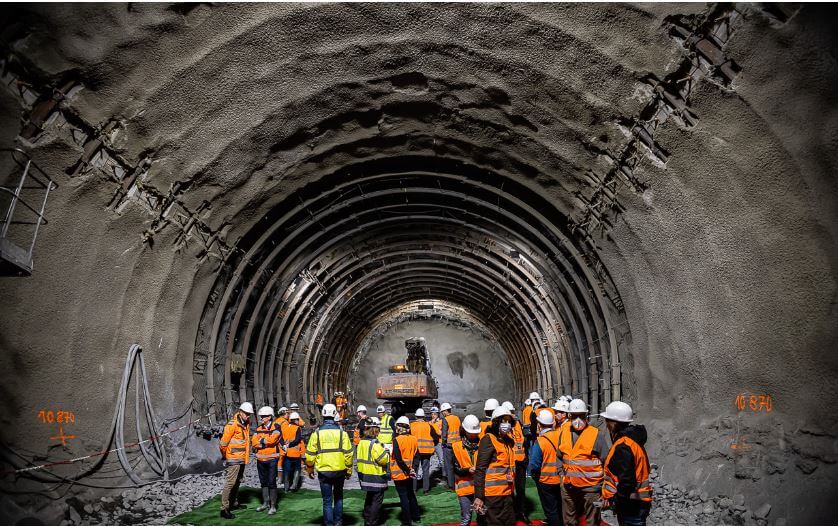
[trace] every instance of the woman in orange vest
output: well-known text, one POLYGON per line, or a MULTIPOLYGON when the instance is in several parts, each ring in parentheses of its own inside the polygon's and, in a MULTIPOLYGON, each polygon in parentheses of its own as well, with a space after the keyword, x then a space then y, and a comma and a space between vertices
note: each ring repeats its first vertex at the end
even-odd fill
POLYGON ((283 483, 285 494, 296 489, 296 481, 301 469, 303 455, 305 450, 305 446, 301 434, 300 417, 298 413, 294 412, 289 415, 289 420, 281 427, 283 449, 285 454, 283 462, 283 483))
POLYGON ((513 505, 513 492, 515 472, 513 425, 514 419, 508 409, 499 406, 492 414, 491 424, 479 442, 474 477, 475 500, 473 505, 476 512, 485 516, 487 526, 515 526, 515 515, 513 505))
POLYGON ((455 478, 454 488, 459 500, 461 514, 460 526, 468 526, 471 521, 474 499, 474 472, 475 474, 480 431, 479 420, 475 415, 467 415, 462 423, 460 433, 461 440, 454 442, 452 448, 452 468, 455 478))
POLYGON ((259 409, 258 414, 260 423, 251 439, 257 462, 257 470, 262 491, 262 504, 255 511, 263 511, 268 510, 268 515, 276 514, 278 464, 281 453, 280 443, 281 437, 280 427, 273 422, 274 418, 273 408, 266 406, 259 409))
POLYGON ((530 450, 529 467, 531 475, 536 482, 539 498, 546 518, 547 526, 562 526, 561 506, 562 502, 561 489, 561 469, 560 456, 558 448, 559 438, 559 430, 554 428, 555 420, 552 412, 542 409, 538 411, 537 420, 539 437, 530 450))
POLYGON ((418 452, 419 445, 416 437, 410 434, 411 423, 405 415, 396 420, 396 436, 392 442, 393 448, 390 464, 391 477, 400 500, 401 512, 401 526, 411 526, 412 522, 421 522, 421 514, 416 497, 414 484, 416 477, 414 465, 418 452))
POLYGON ((605 412, 600 415, 604 418, 612 439, 613 444, 605 460, 605 473, 602 492, 604 507, 613 506, 620 526, 645 526, 652 502, 652 487, 649 481, 650 465, 644 446, 647 438, 645 427, 641 425, 631 425, 633 412, 629 405, 620 401, 614 401, 608 405, 605 412))
MULTIPOLYGON (((424 420, 426 416, 423 409, 421 407, 415 411, 416 420, 410 424, 410 433, 418 440, 418 453, 414 463, 416 468, 421 465, 423 493, 425 495, 429 494, 430 484, 430 460, 435 451, 435 447, 440 438, 438 434, 428 421, 424 420)), ((415 480, 416 489, 418 488, 419 478, 415 480)))
POLYGON ((588 411, 585 402, 580 399, 574 399, 569 403, 570 423, 563 425, 560 430, 559 450, 561 455, 563 473, 562 494, 562 507, 565 526, 578 526, 578 515, 584 515, 586 524, 600 525, 600 512, 603 471, 602 463, 609 450, 610 442, 604 432, 588 424, 588 411))

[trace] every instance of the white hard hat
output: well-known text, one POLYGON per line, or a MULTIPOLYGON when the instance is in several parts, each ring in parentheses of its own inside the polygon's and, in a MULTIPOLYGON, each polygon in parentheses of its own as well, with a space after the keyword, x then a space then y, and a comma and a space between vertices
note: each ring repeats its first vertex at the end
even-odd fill
POLYGON ((536 418, 538 422, 544 425, 553 425, 555 421, 554 415, 552 411, 545 409, 539 411, 536 418))
POLYGON ((553 407, 556 411, 563 412, 568 412, 569 410, 569 401, 563 398, 559 398, 561 399, 557 400, 553 407))
POLYGON ((629 404, 621 401, 614 401, 609 403, 604 412, 599 415, 609 420, 628 423, 633 421, 632 417, 633 413, 632 409, 629 404))
POLYGON ((252 404, 249 402, 244 402, 240 405, 239 409, 244 412, 249 414, 253 414, 254 410, 252 404))
POLYGON ((530 399, 526 399, 524 402, 525 406, 530 406, 532 405, 532 401, 530 399))
POLYGON ((410 426, 410 422, 408 417, 406 416, 401 416, 396 420, 396 424, 399 425, 410 426))
POLYGON ((536 392, 531 392, 529 396, 529 400, 531 401, 537 399, 541 399, 540 395, 536 392))
POLYGON ((288 409, 287 407, 283 406, 278 410, 278 414, 283 414, 287 413, 288 409))
POLYGON ((499 407, 499 401, 493 398, 490 398, 485 401, 484 407, 484 411, 493 411, 499 407))
POLYGON ((446 402, 441 404, 440 410, 443 411, 449 410, 449 412, 452 408, 451 404, 446 402))
POLYGON ((362 405, 359 405, 356 410, 356 412, 366 412, 367 410, 366 406, 362 405))
POLYGON ((587 413, 588 411, 587 407, 584 401, 580 399, 572 399, 569 405, 568 412, 571 413, 587 413))
POLYGON ((265 406, 260 408, 258 412, 258 416, 274 416, 274 411, 272 407, 268 406, 265 406))
POLYGON ((290 405, 290 409, 294 410, 299 408, 300 407, 298 403, 293 403, 290 405))
POLYGON ((377 413, 383 413, 385 412, 385 408, 383 405, 379 405, 377 408, 377 413))
POLYGON ((333 404, 325 404, 322 409, 321 413, 323 417, 335 418, 337 414, 337 407, 333 404))
POLYGON ((289 417, 288 421, 294 420, 298 420, 300 419, 300 415, 296 412, 292 412, 289 417))
POLYGON ((423 418, 425 417, 425 413, 423 409, 422 408, 418 408, 415 413, 415 416, 418 418, 423 418))
POLYGON ((366 421, 365 427, 380 427, 381 424, 379 419, 376 417, 369 417, 366 421))
POLYGON ((440 411, 441 410, 437 407, 435 406, 430 409, 431 413, 439 413, 440 411))
POLYGON ((572 399, 572 397, 568 395, 561 395, 560 398, 560 400, 565 400, 569 403, 572 399))
POLYGON ((493 420, 500 418, 504 416, 512 416, 510 412, 507 408, 503 407, 497 407, 493 412, 491 418, 493 420))
POLYGON ((511 412, 515 412, 515 408, 513 404, 509 401, 504 401, 506 402, 503 402, 502 406, 506 408, 511 412))
POLYGON ((463 420, 461 426, 465 431, 467 433, 476 434, 480 434, 480 423, 478 417, 474 415, 467 415, 463 420))

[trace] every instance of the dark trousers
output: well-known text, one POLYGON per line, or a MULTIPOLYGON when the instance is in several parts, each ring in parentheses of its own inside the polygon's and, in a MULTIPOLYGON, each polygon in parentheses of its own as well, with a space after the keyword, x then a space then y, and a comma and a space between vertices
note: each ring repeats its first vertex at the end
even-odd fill
POLYGON ((511 495, 509 496, 485 497, 485 504, 487 509, 485 517, 486 519, 485 526, 515 526, 516 520, 513 505, 513 499, 511 495))
POLYGON ((584 515, 586 524, 591 525, 599 525, 601 521, 600 510, 596 503, 600 501, 602 496, 600 491, 586 491, 571 485, 561 484, 562 500, 562 509, 564 524, 568 526, 578 526, 578 516, 584 515))
POLYGON ((260 486, 264 488, 277 488, 278 458, 266 461, 257 461, 257 470, 260 482, 260 486))
POLYGON ((364 526, 378 526, 380 519, 380 514, 384 499, 384 491, 366 491, 363 513, 364 522, 364 526))
POLYGON ((296 488, 292 487, 294 486, 297 474, 300 472, 301 466, 301 458, 290 458, 286 456, 283 461, 283 477, 284 487, 286 492, 296 488))
POLYGON ((525 507, 526 499, 526 472, 528 464, 527 461, 516 461, 515 466, 515 476, 514 491, 513 506, 516 517, 522 518, 527 515, 525 507))
POLYGON ((547 484, 537 483, 537 489, 541 505, 545 514, 547 526, 563 526, 563 521, 561 511, 561 504, 562 500, 561 491, 561 484, 547 484))
POLYGON ((619 526, 646 526, 646 522, 650 511, 650 506, 645 504, 641 504, 636 501, 622 502, 618 498, 615 503, 614 510, 619 526))
MULTIPOLYGON (((428 492, 430 487, 430 460, 433 454, 417 454, 414 458, 414 469, 418 474, 420 465, 421 469, 422 488, 424 492, 428 492)), ((419 478, 417 477, 414 482, 414 492, 418 489, 419 478)))
POLYGON ((343 499, 343 492, 345 479, 343 475, 333 476, 326 476, 321 473, 317 475, 320 485, 322 500, 322 509, 324 526, 334 526, 342 524, 343 499))
POLYGON ((401 511, 400 519, 403 526, 408 526, 413 522, 419 522, 421 519, 421 514, 416 496, 414 485, 414 480, 408 478, 407 480, 394 481, 395 488, 399 496, 401 511))
POLYGON ((453 465, 453 449, 450 445, 443 448, 444 464, 444 468, 446 480, 447 480, 448 488, 454 489, 455 485, 455 481, 453 465))

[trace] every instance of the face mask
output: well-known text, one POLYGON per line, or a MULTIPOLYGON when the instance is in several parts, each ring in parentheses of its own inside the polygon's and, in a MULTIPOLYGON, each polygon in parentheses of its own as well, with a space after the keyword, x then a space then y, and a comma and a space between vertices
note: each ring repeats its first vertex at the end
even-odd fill
POLYGON ((512 429, 512 424, 507 422, 505 422, 500 424, 499 428, 502 433, 509 433, 512 429))
POLYGON ((572 421, 572 425, 574 429, 578 430, 582 430, 586 427, 587 423, 584 419, 577 417, 572 421))

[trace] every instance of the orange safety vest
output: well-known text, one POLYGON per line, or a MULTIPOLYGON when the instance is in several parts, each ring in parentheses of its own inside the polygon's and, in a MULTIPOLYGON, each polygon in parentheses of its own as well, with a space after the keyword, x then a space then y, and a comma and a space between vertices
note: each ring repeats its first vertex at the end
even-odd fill
POLYGON ((438 420, 430 422, 430 425, 434 428, 437 433, 437 434, 441 439, 442 433, 442 419, 438 418, 436 419, 438 420))
POLYGON ((363 420, 359 420, 358 424, 356 424, 356 425, 353 432, 353 443, 356 447, 360 442, 361 438, 361 435, 359 427, 360 423, 363 420))
POLYGON ((485 421, 481 421, 480 424, 480 430, 479 437, 481 440, 486 433, 486 431, 491 425, 491 420, 487 420, 485 421))
POLYGON ((324 403, 324 398, 322 394, 318 392, 316 396, 316 404, 321 405, 325 404, 324 403))
POLYGON ((251 440, 252 446, 256 451, 256 457, 257 461, 267 461, 280 458, 282 450, 278 446, 280 441, 281 433, 279 426, 273 424, 269 427, 259 425, 251 440), (260 443, 261 439, 265 439, 265 448, 260 447, 260 443))
POLYGON ((497 438, 491 433, 487 433, 487 437, 491 440, 496 452, 495 458, 487 469, 485 478, 484 493, 486 497, 507 496, 512 495, 514 482, 515 469, 513 449, 497 438))
MULTIPOLYGON (((453 444, 453 454, 461 468, 466 469, 476 466, 477 449, 471 454, 467 451, 461 440, 453 444)), ((466 475, 457 475, 455 478, 455 491, 458 496, 466 496, 474 494, 474 490, 473 473, 466 475)))
POLYGON ((219 444, 220 451, 227 465, 240 464, 247 464, 249 461, 249 453, 251 448, 250 439, 250 428, 240 423, 236 414, 225 426, 222 437, 219 444))
POLYGON ((563 483, 572 485, 576 487, 592 487, 600 485, 603 479, 602 460, 591 454, 599 431, 596 427, 589 425, 583 430, 573 445, 570 425, 563 425, 560 432, 560 442, 559 449, 562 454, 563 483))
MULTIPOLYGON (((302 426, 295 425, 288 422, 281 428, 283 440, 286 444, 290 444, 296 437, 297 431, 302 426)), ((301 439, 300 443, 294 447, 288 447, 286 454, 288 458, 302 458, 305 451, 305 445, 303 440, 301 439)))
MULTIPOLYGON (((415 436, 402 434, 396 436, 395 440, 398 444, 399 449, 402 459, 409 468, 413 465, 413 460, 418 451, 418 442, 415 436)), ((407 480, 409 477, 409 473, 403 473, 395 459, 395 454, 392 454, 390 460, 390 467, 391 477, 393 481, 407 480)))
POLYGON ((531 405, 526 405, 523 410, 522 413, 522 421, 523 421, 525 425, 529 425, 530 421, 530 419, 533 409, 531 405))
POLYGON ((611 499, 616 494, 618 478, 607 468, 617 445, 624 444, 630 448, 634 457, 635 463, 635 477, 637 484, 635 491, 630 494, 629 498, 633 500, 638 500, 646 502, 652 502, 653 489, 649 481, 650 465, 645 449, 632 439, 626 436, 621 436, 618 440, 614 442, 605 460, 605 474, 603 482, 602 495, 605 500, 611 499))
POLYGON ((410 424, 410 434, 416 438, 418 442, 418 452, 421 454, 434 454, 434 444, 431 433, 431 427, 430 423, 423 421, 415 421, 410 424))
POLYGON ((513 427, 513 438, 515 443, 514 450, 514 457, 516 462, 523 462, 526 456, 525 452, 524 443, 524 437, 523 430, 522 426, 520 422, 516 420, 513 427))
POLYGON ((457 442, 461 441, 460 433, 461 421, 456 415, 451 414, 444 417, 448 423, 448 432, 446 440, 448 445, 452 445, 457 442))
POLYGON ((539 480, 540 483, 554 485, 561 484, 562 480, 560 471, 561 465, 559 455, 559 430, 554 429, 543 434, 538 437, 537 441, 542 452, 542 461, 539 480))
POLYGON ((278 416, 274 421, 275 424, 281 428, 284 424, 288 423, 287 417, 285 416, 278 416))

